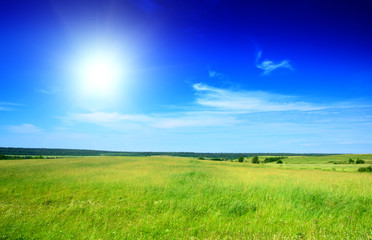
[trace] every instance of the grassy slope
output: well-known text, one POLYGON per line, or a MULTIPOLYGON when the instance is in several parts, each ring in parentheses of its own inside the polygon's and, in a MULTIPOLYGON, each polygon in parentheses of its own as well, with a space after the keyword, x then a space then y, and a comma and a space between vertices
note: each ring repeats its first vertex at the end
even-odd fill
MULTIPOLYGON (((278 169, 290 166, 294 168, 305 164, 285 164, 281 168, 273 164, 258 166, 227 162, 200 161, 186 158, 164 157, 87 157, 80 158, 48 160, 0 161, 0 239, 100 239, 147 239, 155 238, 170 239, 181 238, 214 239, 218 238, 243 239, 303 238, 312 239, 367 239, 372 237, 372 209, 372 175, 368 173, 353 173, 299 169, 278 169)), ((322 157, 320 165, 331 160, 322 157)), ((300 161, 294 157, 284 161, 300 161)), ((303 157, 299 163, 303 163, 307 157, 303 157)))

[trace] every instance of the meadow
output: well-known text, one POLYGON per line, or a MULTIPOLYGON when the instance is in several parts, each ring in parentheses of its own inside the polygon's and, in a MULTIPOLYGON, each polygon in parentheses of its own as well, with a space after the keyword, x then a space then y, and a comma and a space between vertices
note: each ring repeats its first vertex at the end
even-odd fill
POLYGON ((356 172, 359 167, 372 165, 372 155, 333 155, 335 156, 299 157, 294 156, 283 160, 285 164, 253 164, 246 161, 242 163, 227 161, 223 162, 164 156, 148 157, 116 157, 110 156, 55 159, 7 160, 0 161, 0 239, 372 239, 372 174, 356 172), (367 164, 334 164, 329 162, 346 161, 351 157, 355 159, 359 157, 365 160, 367 164))

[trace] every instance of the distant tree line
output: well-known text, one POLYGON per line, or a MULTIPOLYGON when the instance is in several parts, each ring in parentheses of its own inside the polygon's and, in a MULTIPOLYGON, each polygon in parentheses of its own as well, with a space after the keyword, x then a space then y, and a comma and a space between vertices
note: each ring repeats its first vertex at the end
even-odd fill
POLYGON ((45 157, 41 155, 37 156, 26 156, 10 155, 5 155, 1 154, 0 156, 0 160, 13 160, 30 159, 54 159, 57 157, 45 157))
POLYGON ((317 156, 334 155, 338 154, 305 154, 283 153, 209 153, 187 152, 124 152, 116 151, 94 150, 72 149, 61 149, 39 148, 10 148, 0 147, 0 154, 7 155, 14 155, 33 156, 37 155, 52 156, 102 156, 100 155, 109 156, 156 156, 165 155, 169 156, 190 157, 198 158, 200 157, 211 160, 220 161, 228 160, 239 159, 239 157, 244 156, 248 158, 256 156, 268 156, 272 155, 279 156, 317 156))
POLYGON ((109 153, 109 151, 86 150, 72 149, 59 149, 37 148, 8 148, 0 147, 0 155, 20 155, 27 156, 25 155, 32 156, 38 155, 51 156, 97 156, 101 155, 105 153, 109 153))

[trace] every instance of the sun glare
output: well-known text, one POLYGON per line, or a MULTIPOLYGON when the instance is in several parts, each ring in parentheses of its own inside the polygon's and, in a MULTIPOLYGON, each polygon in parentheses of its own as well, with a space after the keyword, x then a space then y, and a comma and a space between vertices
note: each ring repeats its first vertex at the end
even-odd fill
POLYGON ((99 55, 101 56, 95 56, 91 59, 87 59, 82 65, 80 70, 81 72, 81 79, 83 83, 85 89, 88 93, 97 95, 108 94, 115 90, 117 84, 120 79, 121 75, 121 68, 115 60, 111 58, 99 55))
POLYGON ((82 41, 76 45, 66 61, 66 67, 68 74, 66 83, 69 89, 68 93, 71 100, 72 107, 78 107, 91 110, 99 110, 120 107, 124 104, 123 100, 127 98, 130 94, 129 88, 133 85, 129 80, 131 63, 128 59, 132 56, 130 49, 125 49, 125 44, 114 41, 102 40, 92 41, 82 41))
POLYGON ((123 68, 120 63, 119 59, 113 55, 109 53, 96 53, 90 55, 83 59, 78 68, 79 76, 79 80, 81 84, 81 90, 87 95, 95 97, 103 97, 108 96, 114 93, 117 88, 122 76, 123 68))
POLYGON ((127 73, 126 69, 127 65, 122 56, 122 51, 117 48, 110 47, 106 44, 100 45, 92 45, 80 48, 76 53, 73 60, 69 62, 71 77, 69 82, 74 106, 79 106, 88 109, 101 109, 109 107, 113 107, 121 104, 122 96, 125 91, 125 86, 127 86, 127 82, 125 78, 127 73))

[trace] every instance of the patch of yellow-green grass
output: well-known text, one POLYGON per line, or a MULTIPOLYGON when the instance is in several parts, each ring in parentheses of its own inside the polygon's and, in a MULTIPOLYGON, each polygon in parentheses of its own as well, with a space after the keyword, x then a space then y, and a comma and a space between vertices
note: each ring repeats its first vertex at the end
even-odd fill
POLYGON ((350 158, 354 160, 354 161, 358 158, 365 160, 366 164, 372 164, 372 154, 344 154, 342 155, 336 155, 316 156, 290 156, 286 159, 283 159, 283 162, 289 163, 300 164, 324 164, 332 162, 345 162, 347 163, 350 158))
POLYGON ((195 159, 159 156, 161 157, 86 157, 82 158, 0 161, 0 239, 348 239, 368 239, 372 237, 371 224, 372 226, 372 175, 367 173, 325 171, 302 169, 292 164, 283 164, 281 168, 274 164, 256 165, 245 163, 201 161, 195 159), (280 169, 292 165, 294 169, 280 169))
MULTIPOLYGON (((363 167, 367 167, 372 165, 372 154, 344 154, 342 155, 337 155, 315 156, 290 156, 286 158, 282 159, 283 164, 278 164, 274 162, 262 164, 252 164, 253 165, 250 167, 267 168, 296 169, 312 169, 329 171, 352 172, 357 172, 359 168, 363 167), (363 164, 356 164, 354 163, 350 164, 349 161, 350 158, 355 161, 359 158, 366 162, 363 164)), ((260 156, 259 159, 261 162, 267 157, 273 157, 271 156, 260 156)), ((247 164, 251 163, 251 158, 247 158, 244 163, 247 164)))

